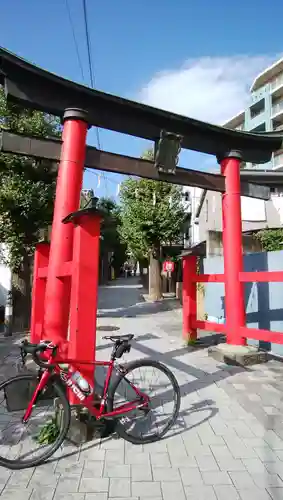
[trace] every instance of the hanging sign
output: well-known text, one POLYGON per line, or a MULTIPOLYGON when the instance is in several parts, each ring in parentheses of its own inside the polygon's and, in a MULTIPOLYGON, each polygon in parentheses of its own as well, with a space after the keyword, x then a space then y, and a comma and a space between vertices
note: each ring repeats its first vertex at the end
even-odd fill
POLYGON ((163 271, 168 273, 172 273, 174 271, 175 265, 173 261, 164 261, 163 264, 163 271))

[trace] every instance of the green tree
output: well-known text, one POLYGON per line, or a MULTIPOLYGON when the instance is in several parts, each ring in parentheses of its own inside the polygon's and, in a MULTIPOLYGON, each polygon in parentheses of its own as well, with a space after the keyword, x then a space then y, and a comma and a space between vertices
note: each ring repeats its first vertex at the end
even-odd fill
POLYGON ((119 205, 110 198, 103 197, 98 200, 97 207, 104 213, 101 224, 101 243, 100 247, 101 255, 105 255, 109 252, 113 252, 112 261, 112 265, 115 271, 115 275, 118 275, 120 267, 122 266, 126 258, 126 245, 121 240, 119 229, 121 223, 119 205))
MULTIPOLYGON (((51 162, 35 160, 31 158, 0 153, 0 241, 8 246, 8 255, 5 259, 5 263, 9 265, 18 278, 13 295, 13 304, 16 311, 20 298, 22 317, 21 325, 25 328, 29 326, 31 298, 31 263, 35 244, 38 240, 40 231, 48 227, 52 219, 54 194, 56 179, 56 168, 51 162)), ((60 124, 58 120, 40 112, 24 109, 17 105, 7 103, 3 88, 0 86, 0 128, 12 132, 44 137, 61 135, 60 124)))
MULTIPOLYGON (((154 300, 162 299, 161 280, 161 271, 160 250, 162 244, 170 244, 179 240, 182 230, 185 218, 185 214, 182 202, 182 188, 178 186, 163 182, 143 179, 128 179, 122 183, 120 196, 121 202, 121 234, 129 249, 138 261, 148 257, 150 266, 149 273, 149 295, 154 300)), ((147 151, 142 157, 151 159, 153 155, 152 151, 147 151)))
POLYGON ((269 251, 273 251, 282 250, 283 248, 283 229, 263 229, 261 230, 255 234, 254 238, 255 238, 260 241, 263 250, 268 252, 269 251))

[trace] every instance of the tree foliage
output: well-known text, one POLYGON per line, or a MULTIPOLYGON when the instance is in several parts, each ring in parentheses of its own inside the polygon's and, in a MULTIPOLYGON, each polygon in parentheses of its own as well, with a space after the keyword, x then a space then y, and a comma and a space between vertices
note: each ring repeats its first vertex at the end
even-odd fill
POLYGON ((263 250, 268 252, 269 251, 273 251, 282 250, 283 248, 283 229, 263 229, 256 233, 254 237, 258 240, 260 241, 263 250))
POLYGON ((136 257, 147 257, 149 251, 160 247, 162 243, 169 244, 179 240, 184 221, 184 209, 182 203, 182 192, 181 187, 167 183, 158 181, 139 179, 130 179, 123 182, 121 188, 121 233, 129 248, 136 257))
MULTIPOLYGON (((8 264, 15 270, 19 269, 23 260, 23 256, 32 254, 40 230, 48 226, 52 220, 54 192, 56 179, 56 174, 55 170, 50 162, 37 161, 32 158, 0 153, 0 241, 6 243, 9 249, 8 264)), ((37 111, 27 110, 13 104, 7 103, 3 88, 0 87, 0 128, 6 130, 17 133, 23 133, 27 135, 46 137, 60 134, 59 122, 54 118, 37 111)))
MULTIPOLYGON (((2 253, 1 260, 13 270, 13 277, 12 293, 13 301, 13 319, 18 328, 28 328, 30 320, 31 296, 31 280, 32 258, 35 244, 38 240, 41 230, 47 229, 52 220, 54 196, 56 180, 56 169, 52 163, 47 161, 40 161, 27 157, 0 153, 0 242, 5 244, 8 251, 2 253)), ((40 112, 24 109, 20 106, 7 103, 3 88, 0 86, 0 129, 23 134, 42 137, 59 136, 61 131, 59 120, 40 112)))
MULTIPOLYGON (((149 257, 159 261, 160 248, 162 244, 168 245, 180 240, 182 230, 185 218, 185 213, 182 201, 182 188, 178 186, 163 182, 143 179, 136 179, 130 178, 122 183, 120 194, 121 204, 121 234, 129 249, 138 260, 149 257)), ((148 151, 142 157, 152 159, 152 152, 148 151)), ((155 290, 154 295, 161 296, 161 290, 155 290)), ((161 286, 157 279, 155 282, 155 287, 161 286)), ((151 267, 155 263, 151 262, 151 267)))
POLYGON ((120 223, 121 225, 119 206, 110 198, 101 197, 98 201, 97 208, 103 212, 103 215, 101 223, 101 241, 100 248, 101 254, 108 252, 113 252, 112 264, 117 274, 120 268, 124 262, 126 257, 126 245, 122 243, 119 231, 120 223))
MULTIPOLYGON (((148 257, 149 251, 160 247, 161 244, 173 243, 180 238, 181 233, 185 218, 184 208, 182 202, 182 187, 164 182, 145 179, 136 179, 130 178, 122 183, 120 194, 121 204, 121 233, 129 248, 137 258, 143 258, 148 257)), ((153 159, 153 154, 152 150, 148 150, 141 156, 145 159, 153 159)))
POLYGON ((102 240, 101 245, 108 249, 112 248, 112 247, 117 245, 119 242, 118 225, 119 227, 119 210, 117 204, 111 198, 101 197, 98 201, 97 208, 102 211, 104 215, 101 222, 101 234, 102 240))

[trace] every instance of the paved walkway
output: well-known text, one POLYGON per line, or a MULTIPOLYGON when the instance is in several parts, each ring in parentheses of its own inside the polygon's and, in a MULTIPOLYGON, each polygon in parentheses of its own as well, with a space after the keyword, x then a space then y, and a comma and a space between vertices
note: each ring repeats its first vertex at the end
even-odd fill
MULTIPOLYGON (((134 446, 120 439, 97 440, 77 448, 67 443, 52 461, 35 469, 13 472, 0 469, 0 499, 91 500, 246 500, 283 500, 283 425, 282 412, 283 365, 275 361, 245 369, 220 364, 208 357, 206 350, 189 350, 182 340, 179 310, 166 310, 166 304, 150 304, 142 302, 141 291, 136 280, 131 278, 100 289, 98 328, 98 356, 102 359, 108 356, 110 346, 101 337, 112 331, 119 333, 136 333, 132 351, 126 358, 150 357, 161 360, 176 374, 182 393, 182 406, 177 424, 169 436, 160 442, 143 446, 134 446)), ((7 370, 15 356, 15 348, 11 347, 9 356, 0 370, 7 370)))

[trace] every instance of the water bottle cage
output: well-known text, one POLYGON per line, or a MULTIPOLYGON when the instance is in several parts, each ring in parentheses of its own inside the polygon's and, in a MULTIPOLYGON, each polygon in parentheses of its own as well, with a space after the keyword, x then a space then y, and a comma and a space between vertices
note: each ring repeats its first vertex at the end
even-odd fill
POLYGON ((116 347, 115 348, 115 358, 121 358, 124 353, 129 353, 131 349, 131 345, 128 343, 122 342, 124 343, 122 343, 116 347))

